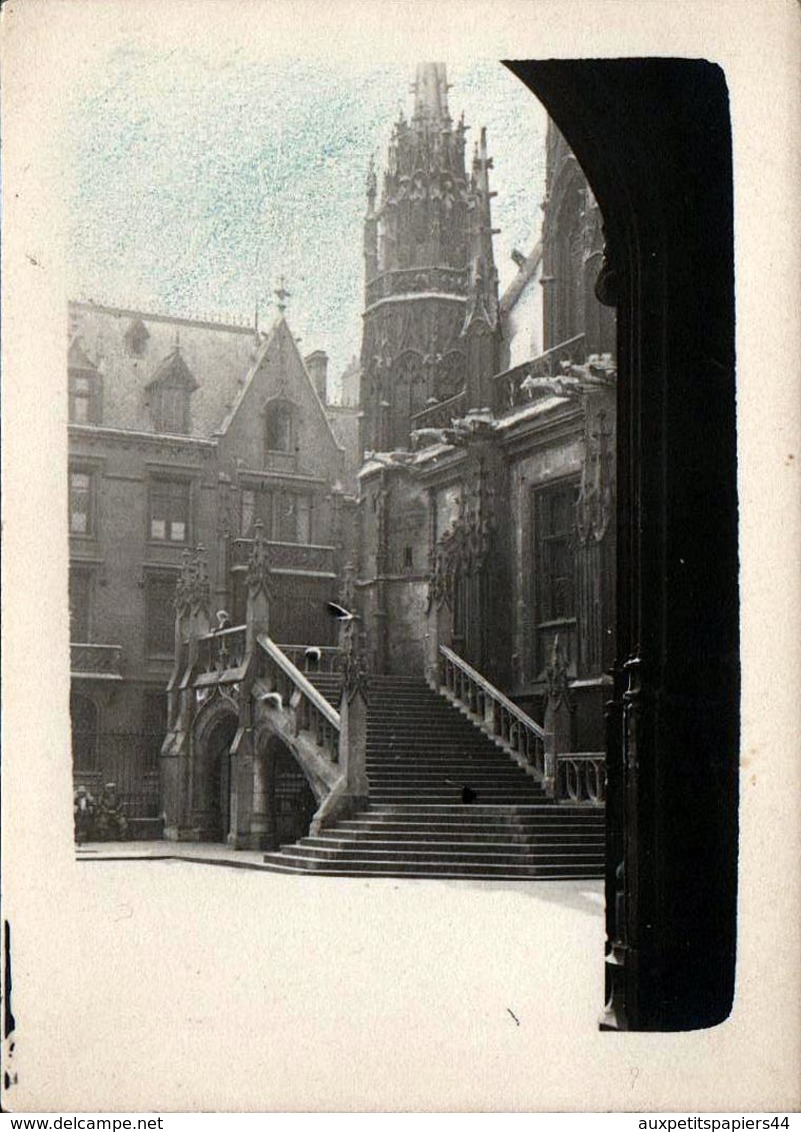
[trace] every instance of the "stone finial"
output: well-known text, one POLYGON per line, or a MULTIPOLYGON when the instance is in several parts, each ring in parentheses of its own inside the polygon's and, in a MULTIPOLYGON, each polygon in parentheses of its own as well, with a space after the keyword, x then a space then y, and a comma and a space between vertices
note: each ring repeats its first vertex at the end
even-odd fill
POLYGON ((344 655, 343 672, 343 691, 349 703, 358 693, 367 700, 368 682, 366 666, 356 621, 351 621, 345 626, 343 648, 344 655))
POLYGON ((279 285, 274 291, 277 301, 276 305, 280 314, 283 315, 287 308, 287 304, 286 300, 291 297, 291 293, 287 290, 285 277, 282 275, 279 279, 279 285))

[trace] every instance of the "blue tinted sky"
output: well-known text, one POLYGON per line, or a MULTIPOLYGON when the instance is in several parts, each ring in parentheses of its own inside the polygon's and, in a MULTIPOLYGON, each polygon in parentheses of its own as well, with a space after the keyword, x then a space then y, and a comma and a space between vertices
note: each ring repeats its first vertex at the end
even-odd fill
MULTIPOLYGON (((222 64, 185 51, 155 55, 135 46, 119 50, 75 94, 68 135, 69 258, 71 294, 109 303, 183 315, 251 319, 258 297, 263 325, 273 319, 272 291, 282 273, 292 294, 287 315, 304 351, 326 348, 336 375, 359 349, 363 282, 361 247, 365 176, 371 152, 382 168, 391 129, 401 106, 410 113, 413 66, 392 61, 366 69, 307 60, 257 62, 233 52, 222 64)), ((448 62, 451 113, 455 119, 464 108, 470 146, 485 124, 494 165, 496 255, 502 286, 512 277, 511 249, 528 250, 538 234, 544 183, 544 111, 530 93, 498 61, 448 62)))

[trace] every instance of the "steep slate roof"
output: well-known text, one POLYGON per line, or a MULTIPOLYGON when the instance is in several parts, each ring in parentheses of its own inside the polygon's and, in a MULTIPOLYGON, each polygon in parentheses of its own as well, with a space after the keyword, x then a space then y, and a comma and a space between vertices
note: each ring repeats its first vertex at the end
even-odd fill
POLYGON ((191 396, 191 435, 208 438, 218 431, 251 367, 263 340, 251 327, 195 321, 88 303, 70 303, 70 311, 77 332, 70 345, 69 368, 97 368, 103 376, 103 426, 141 431, 155 431, 149 403, 148 387, 175 364, 176 333, 179 337, 181 362, 197 384, 191 396), (141 356, 131 353, 125 337, 135 319, 141 320, 148 333, 141 356))

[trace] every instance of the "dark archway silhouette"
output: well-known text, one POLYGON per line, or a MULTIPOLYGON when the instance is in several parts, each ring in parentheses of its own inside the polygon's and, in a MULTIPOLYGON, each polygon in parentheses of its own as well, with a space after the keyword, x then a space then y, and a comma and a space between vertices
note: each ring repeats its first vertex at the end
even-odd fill
POLYGON ((220 713, 198 732, 196 761, 193 785, 193 823, 198 827, 200 839, 210 841, 226 841, 230 828, 230 802, 231 794, 230 771, 230 749, 236 733, 238 721, 233 711, 226 710, 220 713))
POLYGON ((607 899, 607 1027, 647 1030, 684 1030, 714 1025, 727 1017, 733 1000, 735 964, 739 710, 739 647, 731 137, 727 86, 721 68, 701 60, 516 61, 505 64, 541 99, 583 167, 606 221, 607 253, 597 290, 617 307, 618 428, 617 654, 614 697, 608 708, 607 899))
POLYGON ((254 815, 265 848, 276 849, 283 845, 291 844, 308 834, 311 822, 319 804, 301 766, 286 743, 278 735, 264 733, 258 747, 255 784, 254 815))

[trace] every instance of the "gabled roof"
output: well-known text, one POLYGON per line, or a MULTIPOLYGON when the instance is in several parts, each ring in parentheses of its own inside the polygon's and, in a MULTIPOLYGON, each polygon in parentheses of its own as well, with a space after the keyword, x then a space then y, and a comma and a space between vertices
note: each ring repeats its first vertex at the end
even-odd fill
POLYGON ((98 373, 97 366, 89 360, 76 333, 70 341, 68 352, 68 371, 81 370, 93 373, 98 373))
POLYGON ((318 408, 320 418, 331 438, 333 445, 337 448, 341 447, 334 433, 324 407, 284 316, 280 315, 269 333, 261 344, 243 382, 239 386, 230 408, 215 435, 224 436, 228 430, 254 383, 267 357, 275 347, 289 350, 295 367, 298 371, 306 391, 318 408))
POLYGON ((149 389, 158 384, 177 386, 182 386, 190 391, 198 388, 198 383, 183 357, 180 351, 180 347, 176 345, 169 355, 160 362, 153 376, 144 388, 149 389))

